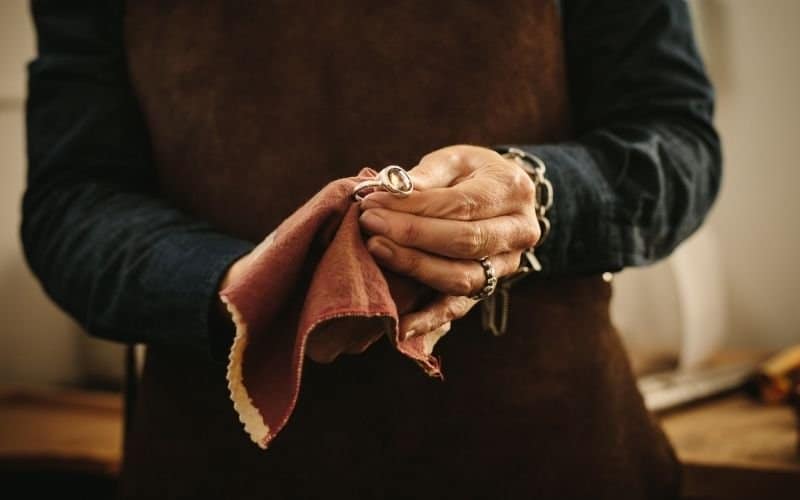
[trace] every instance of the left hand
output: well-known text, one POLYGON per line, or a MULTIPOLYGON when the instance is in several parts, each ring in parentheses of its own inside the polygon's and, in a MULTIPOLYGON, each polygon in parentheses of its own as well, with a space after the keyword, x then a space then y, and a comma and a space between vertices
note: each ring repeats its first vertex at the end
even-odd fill
POLYGON ((522 252, 535 245, 541 235, 535 212, 535 187, 526 172, 512 161, 489 149, 470 145, 454 145, 429 153, 409 172, 416 188, 408 198, 399 198, 387 192, 375 192, 366 196, 362 202, 361 227, 370 235, 366 246, 379 263, 391 270, 411 277, 442 293, 439 299, 420 311, 402 316, 400 328, 403 336, 425 334, 464 316, 477 302, 468 298, 484 287, 486 277, 478 259, 488 255, 499 278, 517 270, 522 252))

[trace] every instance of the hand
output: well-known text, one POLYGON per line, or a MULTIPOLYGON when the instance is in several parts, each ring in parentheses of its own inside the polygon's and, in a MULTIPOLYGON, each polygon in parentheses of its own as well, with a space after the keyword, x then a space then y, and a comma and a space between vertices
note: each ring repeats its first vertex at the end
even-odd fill
POLYGON ((433 331, 453 320, 463 317, 477 303, 467 297, 476 294, 485 284, 485 274, 477 260, 488 255, 499 278, 517 271, 522 251, 535 245, 541 235, 535 212, 535 187, 528 174, 512 161, 489 149, 470 145, 454 145, 429 153, 409 172, 415 184, 415 190, 408 198, 399 198, 389 193, 377 192, 367 195, 361 203, 362 213, 360 220, 362 227, 370 236, 367 242, 368 249, 380 264, 395 272, 407 275, 441 292, 441 296, 421 311, 401 317, 401 334, 416 335, 433 331))

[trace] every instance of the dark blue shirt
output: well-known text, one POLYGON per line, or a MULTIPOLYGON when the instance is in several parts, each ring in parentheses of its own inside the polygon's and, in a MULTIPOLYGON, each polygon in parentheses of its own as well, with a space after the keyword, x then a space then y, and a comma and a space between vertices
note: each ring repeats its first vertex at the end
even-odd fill
MULTIPOLYGON (((210 225, 178 211, 159 196, 148 136, 128 79, 122 35, 123 2, 34 0, 32 9, 38 37, 38 55, 29 67, 29 96, 27 104, 28 184, 23 203, 22 239, 28 262, 52 299, 87 328, 91 334, 120 341, 170 344, 205 349, 219 338, 215 333, 218 283, 229 265, 254 245, 215 231, 210 225)), ((561 4, 575 139, 565 143, 515 145, 544 159, 557 196, 550 213, 552 233, 537 253, 548 275, 586 274, 646 264, 665 257, 700 225, 718 192, 721 172, 720 145, 712 123, 713 93, 694 43, 685 0, 564 0, 561 4)))

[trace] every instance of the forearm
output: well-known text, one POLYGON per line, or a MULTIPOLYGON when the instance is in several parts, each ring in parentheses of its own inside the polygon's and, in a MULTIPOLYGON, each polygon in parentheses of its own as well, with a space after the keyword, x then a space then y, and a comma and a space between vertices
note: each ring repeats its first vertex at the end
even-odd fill
POLYGON ((160 201, 141 193, 122 191, 116 186, 99 182, 86 181, 78 183, 48 187, 31 187, 26 194, 23 209, 22 239, 29 264, 50 297, 94 335, 118 341, 182 345, 207 351, 213 334, 210 320, 217 311, 216 306, 218 286, 229 265, 252 247, 249 243, 218 234, 205 224, 189 218, 160 201))
POLYGON ((119 341, 158 343, 191 346, 207 351, 214 330, 209 321, 215 317, 218 286, 229 264, 252 247, 249 243, 226 236, 170 206, 159 194, 157 172, 152 160, 147 130, 128 79, 122 39, 122 3, 82 3, 66 5, 62 2, 41 0, 31 3, 37 31, 38 56, 29 66, 29 93, 27 103, 28 180, 24 200, 21 234, 27 261, 49 295, 92 334, 119 341))
POLYGON ((579 274, 618 270, 626 266, 644 265, 666 256, 701 224, 717 194, 721 177, 720 143, 712 122, 714 104, 713 91, 694 42, 688 8, 684 0, 609 0, 603 3, 589 0, 564 0, 562 9, 574 139, 564 143, 544 145, 515 145, 544 159, 555 191, 555 203, 548 215, 552 223, 552 233, 536 252, 547 274, 579 274))
POLYGON ((719 190, 721 161, 718 141, 712 131, 704 131, 685 124, 662 122, 639 124, 633 123, 592 131, 575 141, 549 145, 523 145, 519 147, 543 159, 547 165, 547 176, 554 185, 556 201, 548 215, 552 225, 551 234, 536 252, 546 274, 559 275, 615 271, 625 267, 649 264, 667 256, 702 223, 719 190))

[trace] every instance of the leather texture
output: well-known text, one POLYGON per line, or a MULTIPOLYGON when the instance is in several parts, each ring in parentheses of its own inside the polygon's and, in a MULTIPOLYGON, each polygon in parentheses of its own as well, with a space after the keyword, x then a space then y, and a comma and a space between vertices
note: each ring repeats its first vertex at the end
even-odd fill
MULTIPOLYGON (((243 432, 227 394, 224 366, 171 348, 151 346, 148 353, 136 415, 126 446, 121 485, 123 498, 615 498, 675 498, 679 471, 671 446, 643 406, 622 345, 607 315, 611 288, 597 276, 527 281, 514 288, 508 333, 497 339, 481 331, 477 308, 438 343, 446 380, 431 379, 382 341, 360 356, 346 356, 329 365, 306 363, 303 385, 292 420, 265 452, 254 445, 243 432)), ((548 142, 570 138, 560 21, 555 5, 547 0, 373 2, 366 0, 322 2, 300 1, 226 2, 219 0, 137 0, 126 7, 126 40, 132 81, 147 122, 164 195, 187 212, 212 221, 221 231, 257 242, 331 180, 390 163, 411 167, 427 152, 457 142, 483 145, 548 142)))

